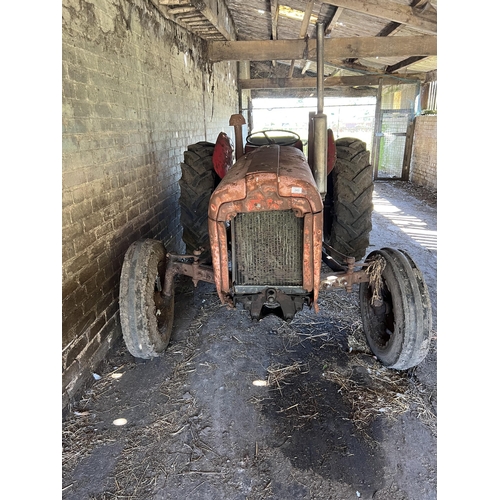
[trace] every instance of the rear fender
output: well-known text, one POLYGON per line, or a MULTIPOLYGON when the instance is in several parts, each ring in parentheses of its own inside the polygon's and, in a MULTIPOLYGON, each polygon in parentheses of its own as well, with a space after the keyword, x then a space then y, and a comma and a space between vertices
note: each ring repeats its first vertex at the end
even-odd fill
POLYGON ((226 133, 222 132, 218 136, 215 146, 212 159, 214 169, 218 176, 222 179, 226 174, 232 165, 233 157, 233 147, 231 141, 229 137, 226 133))

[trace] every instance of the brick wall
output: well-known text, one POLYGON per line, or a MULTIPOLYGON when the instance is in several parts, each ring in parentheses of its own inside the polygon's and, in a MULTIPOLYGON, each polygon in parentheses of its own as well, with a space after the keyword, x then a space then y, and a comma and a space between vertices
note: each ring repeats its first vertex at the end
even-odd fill
POLYGON ((180 163, 187 145, 202 140, 214 141, 221 130, 233 136, 228 124, 230 115, 238 111, 235 63, 206 63, 206 43, 166 19, 146 0, 124 0, 112 3, 106 0, 63 0, 63 81, 62 262, 62 339, 63 407, 90 381, 92 372, 105 355, 110 345, 120 334, 118 307, 119 276, 124 255, 132 241, 145 237, 162 240, 168 250, 179 252, 184 250, 178 202, 179 194, 180 163))
POLYGON ((414 134, 412 152, 410 167, 410 181, 416 185, 425 187, 433 190, 437 190, 437 115, 421 115, 416 117, 415 122, 414 134))

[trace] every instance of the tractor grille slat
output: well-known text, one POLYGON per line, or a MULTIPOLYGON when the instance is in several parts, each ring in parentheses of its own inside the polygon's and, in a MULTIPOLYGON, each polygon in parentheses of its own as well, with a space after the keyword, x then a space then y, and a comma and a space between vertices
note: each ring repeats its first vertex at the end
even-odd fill
POLYGON ((233 222, 235 247, 235 271, 234 276, 236 285, 247 285, 290 286, 302 285, 303 279, 303 218, 296 217, 292 210, 248 213, 241 213, 236 216, 233 222))

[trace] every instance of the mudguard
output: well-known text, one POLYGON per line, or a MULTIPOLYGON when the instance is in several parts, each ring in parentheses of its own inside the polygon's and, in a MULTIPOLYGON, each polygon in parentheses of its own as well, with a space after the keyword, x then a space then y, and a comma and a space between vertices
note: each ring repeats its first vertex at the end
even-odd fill
POLYGON ((214 169, 218 176, 222 179, 226 174, 232 165, 233 157, 233 148, 231 140, 227 134, 221 131, 218 136, 215 146, 212 159, 214 169))

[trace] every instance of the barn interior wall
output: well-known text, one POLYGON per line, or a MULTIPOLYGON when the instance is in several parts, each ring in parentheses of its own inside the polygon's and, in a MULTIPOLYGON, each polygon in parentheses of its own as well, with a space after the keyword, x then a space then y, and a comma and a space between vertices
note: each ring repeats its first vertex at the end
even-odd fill
POLYGON ((415 118, 415 122, 411 160, 410 167, 410 180, 413 184, 433 190, 437 190, 437 115, 420 115, 415 118))
POLYGON ((229 126, 229 116, 238 112, 237 71, 236 63, 207 63, 205 42, 164 18, 148 0, 122 0, 113 3, 105 0, 63 0, 62 75, 63 107, 62 166, 62 336, 63 409, 92 378, 92 373, 120 332, 118 305, 119 278, 124 255, 129 245, 139 238, 161 239, 169 251, 184 252, 178 200, 179 193, 180 164, 188 144, 204 140, 214 142, 222 130, 233 138, 233 130, 229 126))

